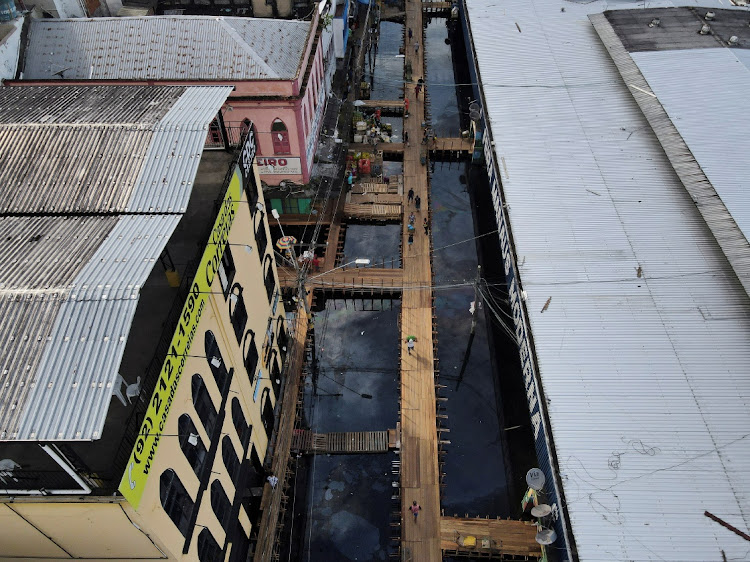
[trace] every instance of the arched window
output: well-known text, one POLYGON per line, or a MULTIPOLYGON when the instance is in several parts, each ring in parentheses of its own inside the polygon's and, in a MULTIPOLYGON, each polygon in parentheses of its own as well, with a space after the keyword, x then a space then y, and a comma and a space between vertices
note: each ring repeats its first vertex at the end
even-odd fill
POLYGON ((202 423, 207 434, 211 436, 215 425, 217 413, 210 396, 206 388, 202 377, 198 374, 194 374, 191 381, 192 399, 194 407, 198 416, 202 423))
POLYGON ((244 333, 248 318, 247 311, 243 295, 243 286, 236 282, 232 287, 229 297, 229 314, 238 344, 240 344, 244 333))
POLYGON ((222 562, 222 555, 221 548, 211 533, 208 528, 203 528, 198 537, 197 544, 197 551, 199 562, 222 562))
POLYGON ((281 365, 285 364, 289 341, 288 334, 286 330, 284 319, 283 315, 277 318, 276 328, 277 332, 277 338, 279 350, 281 358, 281 365))
POLYGON ((189 526, 194 504, 188 493, 174 470, 168 469, 161 474, 160 481, 160 496, 161 504, 164 510, 182 534, 183 536, 187 536, 189 526))
POLYGON ((247 374, 251 384, 254 384, 257 373, 257 368, 259 360, 259 356, 255 340, 255 335, 252 330, 248 330, 245 334, 243 341, 242 348, 245 367, 247 374))
POLYGON ((278 399, 280 390, 281 380, 281 371, 279 366, 278 355, 274 349, 272 364, 270 372, 270 376, 271 382, 273 388, 274 394, 278 399))
POLYGON ((279 155, 290 154, 289 134, 286 126, 283 121, 277 118, 273 122, 271 127, 273 146, 275 155, 279 155))
POLYGON ((211 493, 210 495, 212 508, 217 518, 224 529, 228 532, 232 509, 232 505, 226 493, 218 480, 214 480, 211 485, 211 493))
POLYGON ((217 272, 224 297, 226 299, 228 295, 230 286, 236 272, 236 270, 229 244, 226 243, 222 251, 222 255, 217 272))
POLYGON ((190 464, 199 480, 201 479, 206 457, 207 451, 200 437, 196 428, 188 414, 182 414, 178 420, 178 435, 180 446, 186 458, 190 464))
POLYGON ((232 421, 239 438, 242 443, 245 443, 246 437, 247 437, 246 432, 251 431, 253 427, 248 425, 238 398, 234 397, 232 401, 232 421))
POLYGON ((267 236, 265 226, 263 222, 263 213, 256 213, 253 217, 256 245, 259 257, 262 264, 265 257, 267 249, 267 236))
POLYGON ((270 305, 272 302, 273 296, 276 286, 273 269, 272 265, 273 261, 270 255, 266 255, 264 259, 263 264, 264 283, 266 290, 269 303, 270 305))
POLYGON ((274 412, 270 397, 270 391, 267 387, 263 389, 261 398, 262 410, 262 421, 266 434, 269 439, 272 432, 274 424, 274 412))
POLYGON ((232 482, 237 486, 237 482, 239 478, 240 468, 240 462, 231 439, 228 435, 225 435, 222 440, 222 459, 232 482))
POLYGON ((222 394, 228 388, 231 381, 215 336, 211 330, 205 332, 204 342, 205 348, 205 355, 210 368, 213 374, 217 386, 222 394))

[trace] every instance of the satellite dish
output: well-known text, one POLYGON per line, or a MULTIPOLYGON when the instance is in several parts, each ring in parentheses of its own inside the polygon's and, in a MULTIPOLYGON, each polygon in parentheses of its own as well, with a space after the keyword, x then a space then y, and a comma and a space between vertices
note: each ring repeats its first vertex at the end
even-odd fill
POLYGON ((476 121, 480 120, 481 115, 479 111, 471 109, 469 112, 469 116, 471 120, 476 121))
POLYGON ((550 545, 554 543, 557 538, 556 532, 552 529, 544 529, 536 534, 535 538, 536 542, 542 545, 550 545))
POLYGON ((526 481, 528 486, 533 489, 540 492, 543 488, 546 479, 544 473, 540 469, 536 468, 532 468, 527 472, 526 477, 526 481))
POLYGON ((545 504, 540 504, 531 509, 531 516, 539 518, 546 517, 552 513, 552 509, 549 505, 545 504))

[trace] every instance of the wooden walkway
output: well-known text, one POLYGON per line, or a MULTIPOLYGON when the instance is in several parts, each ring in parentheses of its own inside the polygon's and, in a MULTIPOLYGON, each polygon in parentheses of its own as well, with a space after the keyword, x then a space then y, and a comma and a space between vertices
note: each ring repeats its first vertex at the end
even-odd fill
POLYGON ((398 204, 400 208, 403 201, 403 195, 387 193, 361 193, 363 194, 348 193, 347 203, 366 204, 398 204))
MULTIPOLYGON (((343 292, 352 294, 369 295, 400 293, 404 282, 403 270, 396 268, 358 268, 353 267, 319 273, 312 272, 306 279, 306 288, 331 292, 343 292)), ((283 287, 296 287, 296 273, 290 267, 279 267, 278 270, 280 282, 283 287)))
POLYGON ((466 153, 470 155, 473 151, 473 141, 470 139, 455 138, 447 137, 437 137, 430 144, 430 150, 437 152, 451 152, 466 153))
POLYGON ((424 1, 422 4, 422 9, 424 13, 428 13, 432 14, 438 12, 446 11, 450 10, 452 6, 451 2, 428 1, 424 1))
POLYGON ((403 100, 358 100, 355 106, 360 109, 373 109, 380 108, 383 110, 399 110, 403 111, 404 105, 403 100))
POLYGON ((296 451, 304 453, 351 454, 378 453, 385 453, 391 448, 391 444, 394 440, 391 435, 396 433, 396 429, 391 430, 358 432, 328 433, 314 433, 309 430, 295 430, 291 448, 296 451))
MULTIPOLYGON (((425 119, 424 95, 414 100, 412 88, 407 86, 407 95, 410 99, 410 116, 404 120, 404 127, 412 140, 403 152, 404 192, 411 190, 422 199, 421 211, 417 212, 404 196, 404 212, 416 211, 417 228, 412 245, 408 245, 407 220, 402 225, 404 284, 415 288, 402 292, 401 333, 401 450, 402 552, 401 559, 425 562, 437 562, 442 560, 440 529, 440 505, 433 340, 431 248, 430 236, 425 236, 421 227, 424 217, 430 213, 427 166, 420 164, 422 129, 421 124, 425 119), (417 524, 413 521, 408 509, 413 500, 422 506, 417 524), (409 355, 404 342, 408 334, 417 338, 414 350, 409 355)), ((406 0, 405 26, 415 30, 413 42, 406 40, 405 51, 406 61, 411 62, 413 82, 424 77, 422 3, 414 0, 406 0), (420 41, 420 50, 415 54, 414 41, 420 41)))
MULTIPOLYGON (((258 526, 258 537, 253 562, 263 562, 271 560, 279 521, 282 516, 282 502, 285 486, 291 473, 288 469, 294 423, 307 342, 309 322, 302 302, 299 302, 296 317, 291 329, 290 347, 284 372, 287 381, 281 398, 281 413, 273 444, 269 443, 272 450, 271 473, 279 478, 279 484, 272 488, 267 481, 264 485, 261 503, 261 520, 258 526)), ((312 301, 312 293, 308 297, 308 306, 312 301)))
POLYGON ((515 560, 526 557, 531 558, 542 558, 542 553, 541 547, 535 540, 537 529, 536 525, 520 521, 493 519, 449 517, 443 516, 440 521, 441 541, 441 547, 445 555, 464 557, 515 560), (461 545, 467 537, 470 537, 465 546, 461 545), (471 536, 475 539, 475 545, 471 545, 471 536))
POLYGON ((393 221, 400 220, 402 215, 401 204, 369 204, 347 203, 344 207, 343 214, 345 219, 363 221, 393 221))

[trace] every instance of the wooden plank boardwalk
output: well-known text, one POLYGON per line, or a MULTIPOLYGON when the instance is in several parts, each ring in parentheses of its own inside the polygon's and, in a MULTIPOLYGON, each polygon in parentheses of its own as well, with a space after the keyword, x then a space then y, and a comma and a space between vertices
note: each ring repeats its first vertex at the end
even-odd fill
POLYGON ((292 450, 304 453, 351 454, 378 453, 386 453, 390 448, 390 433, 396 430, 354 432, 322 433, 315 433, 309 430, 295 430, 291 446, 292 450))
MULTIPOLYGON (((282 502, 285 486, 291 473, 288 468, 295 417, 295 411, 298 398, 308 332, 310 325, 302 303, 299 302, 296 317, 291 329, 290 347, 284 373, 287 379, 281 399, 281 413, 273 444, 271 464, 271 473, 277 476, 281 482, 273 488, 269 483, 265 482, 261 502, 261 520, 258 526, 258 536, 253 562, 264 562, 272 559, 278 525, 282 512, 282 502)), ((312 293, 308 297, 308 307, 312 300, 312 293)))
POLYGON ((362 194, 349 193, 347 202, 359 204, 398 204, 400 208, 403 201, 403 195, 392 193, 360 193, 362 194))
POLYGON ((443 516, 440 521, 441 541, 441 547, 445 555, 464 557, 516 560, 520 557, 541 558, 542 554, 541 546, 534 540, 538 529, 535 524, 519 521, 495 519, 448 517, 443 516), (467 537, 473 537, 477 540, 474 546, 461 546, 461 540, 467 537))
POLYGON ((430 144, 429 149, 436 152, 453 152, 466 153, 470 155, 473 151, 473 140, 469 139, 464 139, 456 137, 437 137, 428 144, 430 144))
POLYGON ((450 10, 452 6, 451 2, 429 1, 423 1, 422 4, 422 9, 424 13, 428 13, 433 14, 439 12, 446 11, 450 10))
MULTIPOLYGON (((362 294, 400 293, 404 283, 403 269, 393 268, 360 268, 352 267, 320 273, 313 272, 307 277, 306 284, 307 289, 338 291, 362 294)), ((280 282, 283 287, 296 287, 296 273, 290 267, 279 267, 278 270, 280 282)))
POLYGON ((349 220, 370 221, 389 221, 400 220, 402 215, 401 204, 369 204, 347 203, 344 207, 343 214, 344 218, 349 220))
POLYGON ((403 111, 404 105, 403 100, 357 100, 356 107, 360 109, 373 109, 380 108, 384 110, 398 111, 399 110, 403 111))
MULTIPOLYGON (((401 333, 401 405, 400 410, 401 432, 401 497, 403 518, 401 559, 425 562, 437 562, 442 560, 440 529, 440 503, 434 370, 431 251, 430 237, 423 234, 421 227, 424 217, 430 213, 427 167, 420 162, 422 146, 418 140, 424 135, 421 124, 425 119, 424 95, 414 100, 412 87, 407 83, 407 94, 410 98, 410 116, 404 120, 404 127, 412 141, 405 149, 403 158, 404 192, 411 190, 422 199, 421 211, 417 211, 404 196, 404 212, 416 211, 418 228, 411 245, 407 244, 408 236, 406 220, 402 225, 404 285, 414 288, 402 292, 401 333), (413 500, 422 506, 418 522, 413 521, 408 509, 413 500), (404 342, 408 334, 417 338, 414 350, 408 354, 404 342)), ((415 30, 414 40, 405 44, 405 56, 412 68, 412 80, 424 79, 423 47, 415 53, 414 42, 424 45, 422 4, 413 0, 406 0, 405 26, 415 30)))

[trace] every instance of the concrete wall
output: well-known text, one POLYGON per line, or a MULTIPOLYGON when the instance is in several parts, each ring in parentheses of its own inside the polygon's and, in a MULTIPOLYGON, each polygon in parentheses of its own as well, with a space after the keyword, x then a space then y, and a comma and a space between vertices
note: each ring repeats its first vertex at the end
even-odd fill
POLYGON ((12 21, 0 25, 0 80, 13 79, 16 73, 20 51, 21 31, 24 19, 22 16, 12 21))

